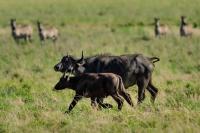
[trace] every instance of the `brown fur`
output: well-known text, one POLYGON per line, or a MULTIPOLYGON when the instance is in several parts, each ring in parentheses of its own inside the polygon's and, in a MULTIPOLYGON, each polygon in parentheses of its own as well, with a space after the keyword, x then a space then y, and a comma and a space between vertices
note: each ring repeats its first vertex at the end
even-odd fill
POLYGON ((189 36, 191 36, 193 33, 193 27, 192 26, 187 24, 185 19, 187 18, 185 16, 181 16, 181 20, 180 29, 180 36, 184 36, 182 37, 186 36, 184 37, 189 36))
POLYGON ((20 41, 18 40, 20 39, 24 39, 26 41, 31 41, 31 38, 33 33, 33 29, 31 25, 22 25, 16 24, 16 19, 11 19, 11 25, 12 35, 16 42, 20 41))
POLYGON ((44 40, 49 39, 53 40, 53 42, 56 42, 57 39, 59 34, 58 31, 58 29, 54 27, 44 27, 38 20, 37 24, 39 33, 40 40, 42 41, 46 41, 44 40))
POLYGON ((91 104, 92 106, 96 106, 96 102, 99 104, 103 104, 99 102, 98 99, 103 98, 108 96, 112 96, 112 97, 118 104, 118 109, 121 110, 123 104, 123 100, 122 97, 132 106, 134 105, 130 96, 126 91, 124 87, 123 82, 120 76, 117 75, 112 73, 86 73, 79 76, 71 77, 61 77, 60 81, 56 84, 54 88, 57 90, 61 90, 67 88, 69 88, 75 91, 76 93, 74 98, 72 102, 69 107, 68 111, 66 112, 70 112, 76 104, 82 97, 91 98, 92 102, 91 104))
POLYGON ((153 19, 155 20, 155 24, 154 22, 155 28, 155 36, 159 36, 168 34, 169 30, 168 26, 163 24, 160 24, 159 20, 160 22, 160 19, 158 18, 153 19))

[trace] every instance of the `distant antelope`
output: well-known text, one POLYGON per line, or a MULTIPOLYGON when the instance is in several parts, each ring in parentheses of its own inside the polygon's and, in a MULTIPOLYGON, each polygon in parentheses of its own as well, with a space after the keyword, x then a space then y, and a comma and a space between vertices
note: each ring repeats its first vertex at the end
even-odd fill
POLYGON ((185 19, 187 18, 185 16, 181 16, 181 20, 180 29, 180 36, 191 36, 193 32, 193 27, 192 26, 187 24, 185 19))
POLYGON ((155 36, 158 37, 156 36, 166 35, 169 31, 168 26, 166 25, 160 24, 159 20, 160 22, 160 19, 158 18, 154 18, 155 24, 154 22, 155 26, 155 36))
POLYGON ((41 41, 45 41, 47 39, 52 39, 54 43, 55 43, 58 37, 58 30, 54 27, 44 27, 38 20, 37 24, 39 33, 39 36, 41 41))
POLYGON ((15 41, 18 42, 20 38, 21 39, 24 39, 26 41, 30 41, 31 43, 32 32, 33 34, 33 29, 31 25, 17 25, 16 23, 16 19, 11 19, 10 22, 12 33, 12 35, 15 41))

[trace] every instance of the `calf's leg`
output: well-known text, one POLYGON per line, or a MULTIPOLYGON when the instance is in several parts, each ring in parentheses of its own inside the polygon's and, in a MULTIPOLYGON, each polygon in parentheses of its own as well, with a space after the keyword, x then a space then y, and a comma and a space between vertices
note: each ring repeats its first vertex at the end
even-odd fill
POLYGON ((133 103, 129 93, 126 92, 123 82, 121 77, 119 75, 119 84, 116 90, 118 90, 120 95, 127 101, 129 105, 133 107, 133 103))
POLYGON ((78 101, 82 99, 82 96, 76 94, 68 109, 65 113, 70 113, 70 111, 74 108, 78 101))
POLYGON ((113 106, 111 104, 107 103, 103 103, 103 98, 97 98, 97 100, 96 98, 97 102, 100 106, 101 107, 108 109, 109 108, 113 108, 113 106))
POLYGON ((132 99, 129 93, 128 93, 124 91, 120 92, 120 95, 127 101, 129 105, 133 107, 134 106, 132 100, 132 99))
POLYGON ((117 94, 113 94, 115 95, 111 95, 113 99, 117 102, 118 106, 118 109, 121 110, 123 105, 123 99, 117 94))

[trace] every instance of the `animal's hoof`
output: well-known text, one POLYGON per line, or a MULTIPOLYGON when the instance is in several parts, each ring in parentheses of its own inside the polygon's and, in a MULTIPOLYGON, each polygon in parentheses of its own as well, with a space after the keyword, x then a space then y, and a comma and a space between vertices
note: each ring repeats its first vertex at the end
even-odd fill
POLYGON ((71 112, 69 111, 68 110, 63 113, 65 114, 69 114, 71 112))
POLYGON ((151 101, 154 105, 155 102, 155 99, 157 98, 153 97, 152 96, 151 101))
POLYGON ((122 109, 122 107, 118 107, 118 111, 121 111, 122 109))

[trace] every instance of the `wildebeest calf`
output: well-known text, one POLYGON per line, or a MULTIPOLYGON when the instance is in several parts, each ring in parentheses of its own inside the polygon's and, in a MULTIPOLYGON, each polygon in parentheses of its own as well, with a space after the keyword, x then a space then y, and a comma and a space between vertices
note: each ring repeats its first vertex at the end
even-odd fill
POLYGON ((108 96, 112 96, 112 98, 116 101, 118 105, 118 109, 121 110, 123 103, 123 99, 119 96, 121 96, 132 106, 134 105, 130 96, 126 91, 124 87, 123 82, 121 77, 115 74, 111 73, 86 73, 81 75, 73 77, 66 76, 62 76, 60 79, 60 81, 56 84, 54 88, 57 90, 61 90, 67 88, 69 88, 75 91, 76 93, 74 98, 72 102, 69 107, 68 111, 65 112, 68 113, 73 109, 77 102, 83 98, 83 97, 90 98, 91 98, 91 104, 94 108, 96 106, 96 102, 99 104, 103 104, 97 99, 100 99, 108 96))

